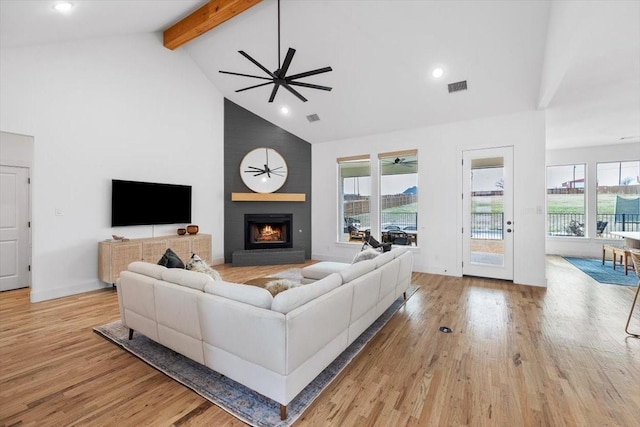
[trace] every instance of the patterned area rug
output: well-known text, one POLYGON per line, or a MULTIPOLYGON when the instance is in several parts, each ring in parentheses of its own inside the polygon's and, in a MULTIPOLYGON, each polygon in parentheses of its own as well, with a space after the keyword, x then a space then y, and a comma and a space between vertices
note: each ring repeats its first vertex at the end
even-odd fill
MULTIPOLYGON (((262 427, 271 426, 283 427, 291 425, 309 406, 403 305, 405 302, 401 296, 353 343, 308 385, 287 407, 288 416, 286 420, 280 420, 279 411, 279 404, 216 372, 169 349, 139 334, 134 334, 133 340, 128 340, 128 329, 122 325, 120 320, 93 328, 95 332, 106 338, 170 377, 184 385, 249 425, 262 427)), ((407 299, 413 295, 419 287, 411 284, 407 292, 407 299)))
POLYGON ((630 286, 635 286, 638 282, 638 278, 634 271, 629 271, 628 275, 624 275, 624 267, 616 267, 616 270, 613 270, 612 261, 605 261, 604 266, 601 259, 592 259, 582 258, 564 257, 564 259, 600 283, 630 286))

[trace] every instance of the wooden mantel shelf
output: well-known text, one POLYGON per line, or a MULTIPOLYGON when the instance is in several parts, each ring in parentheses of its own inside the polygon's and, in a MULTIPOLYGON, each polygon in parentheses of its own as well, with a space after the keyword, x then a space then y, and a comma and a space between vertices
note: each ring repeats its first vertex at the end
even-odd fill
POLYGON ((306 193, 231 193, 231 200, 240 202, 243 201, 247 201, 254 202, 258 201, 281 202, 306 202, 306 193))

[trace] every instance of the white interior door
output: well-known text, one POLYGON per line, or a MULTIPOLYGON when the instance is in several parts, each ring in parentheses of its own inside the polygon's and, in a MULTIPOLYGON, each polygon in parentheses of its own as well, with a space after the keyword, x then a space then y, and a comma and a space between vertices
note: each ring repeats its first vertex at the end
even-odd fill
POLYGON ((513 213, 513 147, 501 147, 489 149, 463 151, 463 275, 468 275, 509 280, 513 280, 513 236, 514 232, 513 213))
POLYGON ((29 265, 30 244, 29 237, 29 210, 28 206, 29 196, 28 179, 29 171, 26 167, 0 166, 0 291, 28 287, 30 282, 29 265))

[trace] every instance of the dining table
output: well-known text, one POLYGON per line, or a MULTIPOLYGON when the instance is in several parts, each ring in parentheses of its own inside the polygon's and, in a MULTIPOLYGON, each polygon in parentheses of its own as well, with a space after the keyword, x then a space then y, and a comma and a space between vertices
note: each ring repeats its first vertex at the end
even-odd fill
POLYGON ((610 232, 611 235, 619 236, 624 238, 627 247, 640 249, 640 231, 622 231, 618 232, 610 232))

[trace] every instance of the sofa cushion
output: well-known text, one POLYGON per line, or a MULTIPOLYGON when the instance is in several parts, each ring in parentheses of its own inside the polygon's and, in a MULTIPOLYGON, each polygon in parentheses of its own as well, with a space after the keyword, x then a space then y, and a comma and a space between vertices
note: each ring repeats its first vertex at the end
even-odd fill
POLYGON ((261 308, 270 309, 274 298, 268 290, 255 286, 250 285, 233 283, 222 281, 212 281, 205 286, 204 292, 219 296, 261 308))
POLYGON ((302 268, 301 272, 303 277, 307 279, 319 280, 324 278, 333 273, 338 273, 341 271, 348 269, 351 265, 347 263, 335 262, 324 261, 302 268))
POLYGON ((394 246, 391 252, 393 252, 396 258, 408 251, 409 251, 408 247, 404 246, 396 246, 395 248, 394 246))
POLYGON ((343 270, 339 273, 342 277, 343 282, 346 283, 362 275, 374 270, 376 266, 375 260, 367 260, 351 265, 348 268, 343 270))
POLYGON ((162 280, 183 286, 202 291, 208 283, 213 282, 213 279, 209 276, 205 274, 182 269, 172 268, 174 269, 168 268, 162 274, 162 280))
POLYGON ((395 258, 395 254, 393 252, 389 251, 380 255, 379 257, 375 258, 376 268, 378 268, 387 263, 395 258))
POLYGON ((333 273, 326 277, 313 283, 293 288, 278 294, 273 300, 271 307, 272 310, 285 314, 305 304, 310 301, 335 289, 342 284, 342 279, 339 274, 333 273))
POLYGON ((136 261, 128 264, 128 270, 132 272, 138 273, 144 275, 157 279, 162 279, 162 273, 168 269, 163 266, 147 262, 141 261, 136 261))
POLYGON ((216 270, 212 268, 203 260, 196 254, 192 252, 192 255, 190 259, 187 263, 185 267, 187 270, 199 272, 204 273, 210 276, 215 280, 222 280, 220 274, 216 270))
POLYGON ((185 267, 184 263, 174 251, 169 247, 158 262, 158 264, 164 266, 168 268, 177 268, 184 269, 185 267))
POLYGON ((368 248, 364 250, 362 250, 356 254, 352 262, 352 264, 371 259, 378 257, 381 253, 376 250, 372 248, 368 248))

